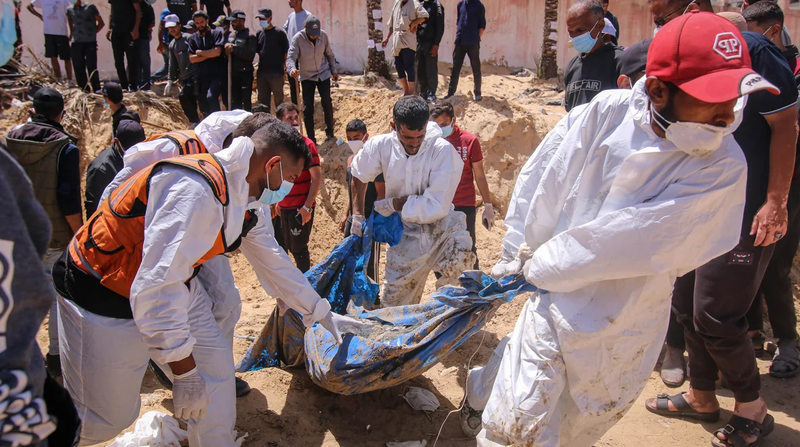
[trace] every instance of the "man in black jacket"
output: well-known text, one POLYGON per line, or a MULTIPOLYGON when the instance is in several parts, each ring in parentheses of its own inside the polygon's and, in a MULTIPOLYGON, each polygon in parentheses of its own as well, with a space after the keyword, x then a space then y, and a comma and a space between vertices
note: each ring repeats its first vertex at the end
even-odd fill
POLYGON ((102 151, 90 164, 87 170, 84 206, 87 222, 95 212, 105 189, 124 166, 123 158, 126 151, 131 147, 145 140, 145 131, 138 122, 131 120, 125 120, 120 123, 115 137, 111 146, 102 151))
POLYGON ((418 27, 417 34, 416 68, 418 81, 417 88, 421 97, 431 103, 436 101, 436 92, 438 84, 438 49, 444 33, 445 25, 445 16, 444 9, 439 0, 424 0, 423 5, 430 17, 418 27))
POLYGON ((233 33, 229 42, 225 44, 225 53, 232 58, 232 72, 230 82, 232 86, 231 90, 230 109, 243 109, 251 112, 251 100, 254 69, 253 62, 255 55, 258 50, 258 42, 256 36, 250 33, 249 29, 245 27, 246 15, 242 10, 235 10, 229 18, 233 33))

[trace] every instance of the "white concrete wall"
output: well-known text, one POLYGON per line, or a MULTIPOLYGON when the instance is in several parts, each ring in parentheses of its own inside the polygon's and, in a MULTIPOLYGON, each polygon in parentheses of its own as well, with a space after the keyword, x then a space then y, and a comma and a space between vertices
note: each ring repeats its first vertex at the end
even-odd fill
MULTIPOLYGON (((513 67, 526 67, 534 69, 541 52, 544 9, 544 0, 483 0, 487 10, 487 29, 484 35, 481 51, 483 60, 513 67)), ((336 57, 345 70, 360 73, 367 56, 367 31, 366 4, 365 0, 305 0, 304 7, 319 17, 330 36, 336 57)), ((652 35, 653 26, 649 11, 648 0, 611 0, 610 10, 618 16, 621 26, 621 44, 628 46, 652 35)), ((255 31, 259 27, 254 15, 259 7, 267 6, 272 8, 275 25, 282 26, 291 11, 286 0, 231 0, 234 9, 243 9, 248 16, 248 26, 255 31)), ((25 9, 30 0, 23 0, 22 23, 23 41, 41 56, 44 52, 42 23, 25 9)), ((440 60, 451 63, 456 24, 456 6, 459 0, 440 0, 446 8, 446 29, 440 52, 440 60)), ((568 44, 565 13, 571 1, 562 0, 560 4, 558 31, 559 66, 563 68, 576 53, 568 44)), ((99 69, 103 78, 116 76, 110 44, 105 38, 105 29, 98 37, 98 48, 99 69)), ((786 22, 795 42, 800 41, 800 11, 788 8, 789 0, 780 0, 787 16, 786 22)), ((152 41, 152 71, 163 65, 161 57, 156 51, 157 39, 155 35, 152 41)), ((109 10, 108 2, 101 0, 96 4, 107 23, 109 10)), ((395 0, 382 0, 384 24, 395 0)), ((714 0, 718 8, 735 9, 734 0, 714 0)), ((156 18, 166 5, 166 0, 158 0, 154 6, 156 18)), ((30 63, 31 57, 27 54, 23 61, 30 63)))

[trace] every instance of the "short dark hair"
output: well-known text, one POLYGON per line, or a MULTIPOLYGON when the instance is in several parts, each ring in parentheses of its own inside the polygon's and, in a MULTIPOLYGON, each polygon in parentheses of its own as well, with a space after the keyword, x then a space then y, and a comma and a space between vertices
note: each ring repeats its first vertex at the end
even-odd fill
POLYGON ((192 19, 194 19, 198 17, 203 17, 207 22, 209 19, 209 17, 207 13, 203 10, 197 10, 199 11, 195 11, 192 15, 192 19))
POLYGON ((768 24, 771 26, 775 24, 779 24, 782 26, 784 22, 784 13, 781 8, 776 2, 768 1, 761 1, 748 7, 741 13, 747 22, 755 22, 759 25, 768 24))
POLYGON ((236 138, 244 136, 247 137, 251 137, 260 129, 271 123, 279 121, 277 119, 268 113, 256 112, 243 120, 237 127, 232 134, 232 138, 236 138))
POLYGON ((284 102, 276 107, 276 116, 280 121, 284 118, 288 112, 293 111, 299 113, 298 106, 291 102, 284 102))
POLYGON ((290 126, 282 121, 276 120, 259 129, 253 134, 251 138, 254 144, 254 150, 257 155, 262 155, 265 150, 272 148, 284 152, 296 161, 303 161, 304 165, 304 169, 310 165, 312 160, 310 151, 303 137, 290 126))
POLYGON ((455 117, 454 107, 450 102, 442 101, 436 103, 430 112, 431 118, 435 119, 444 114, 451 118, 455 117))
POLYGON ((609 4, 609 0, 601 0, 603 5, 609 4))
POLYGON ((568 14, 581 14, 587 11, 591 13, 593 17, 598 17, 602 18, 605 14, 602 3, 598 0, 579 0, 570 6, 568 10, 568 14))
POLYGON ((395 124, 398 128, 403 125, 410 130, 416 131, 425 129, 430 117, 430 112, 426 101, 420 97, 415 95, 405 96, 396 102, 393 109, 393 117, 395 124))
POLYGON ((252 113, 269 113, 270 111, 270 107, 266 105, 259 103, 252 105, 252 113))
POLYGON ((354 119, 349 122, 346 127, 346 132, 361 132, 365 134, 367 133, 367 126, 362 120, 358 119, 354 119))
POLYGON ((120 84, 116 82, 105 82, 101 92, 113 103, 118 104, 123 101, 123 91, 120 84))

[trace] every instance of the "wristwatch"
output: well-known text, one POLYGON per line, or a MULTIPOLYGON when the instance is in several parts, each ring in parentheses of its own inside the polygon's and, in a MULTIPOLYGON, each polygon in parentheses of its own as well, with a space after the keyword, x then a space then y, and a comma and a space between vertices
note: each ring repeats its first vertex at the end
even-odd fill
POLYGON ((311 213, 311 208, 308 208, 310 207, 304 205, 302 208, 304 210, 309 213, 311 213))

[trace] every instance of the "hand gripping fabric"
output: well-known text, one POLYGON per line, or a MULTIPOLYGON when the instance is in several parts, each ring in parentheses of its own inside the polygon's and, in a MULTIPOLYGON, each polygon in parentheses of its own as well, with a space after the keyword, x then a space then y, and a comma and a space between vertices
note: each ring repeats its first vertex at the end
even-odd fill
POLYGON ((356 307, 347 315, 365 322, 365 326, 345 335, 341 345, 336 345, 331 334, 318 324, 305 333, 306 368, 312 380, 318 385, 334 393, 346 395, 360 394, 401 384, 425 372, 483 327, 501 305, 509 302, 520 293, 534 292, 538 289, 526 281, 522 273, 496 281, 480 271, 467 271, 460 277, 461 287, 442 287, 431 295, 432 300, 427 303, 368 311, 356 307))
MULTIPOLYGON (((305 274, 310 283, 320 296, 329 301, 333 312, 344 315, 351 301, 358 306, 369 308, 373 306, 377 298, 379 286, 366 276, 365 267, 370 258, 372 240, 393 246, 398 244, 402 235, 403 225, 399 213, 386 217, 374 213, 365 226, 365 235, 361 237, 353 235, 347 238, 339 245, 322 261, 305 274)), ((293 310, 289 310, 281 316, 277 306, 255 343, 249 349, 236 368, 239 372, 259 370, 266 367, 301 366, 304 361, 304 337, 305 329, 300 314, 293 310)))

